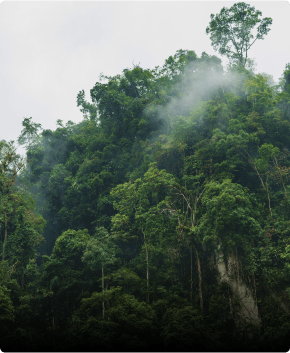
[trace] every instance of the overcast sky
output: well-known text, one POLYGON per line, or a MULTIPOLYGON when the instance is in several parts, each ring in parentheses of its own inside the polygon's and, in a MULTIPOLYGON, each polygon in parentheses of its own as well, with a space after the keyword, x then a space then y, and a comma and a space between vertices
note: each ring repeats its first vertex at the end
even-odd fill
MULTIPOLYGON (((82 115, 76 104, 76 96, 81 89, 85 90, 87 100, 90 100, 90 90, 98 80, 101 72, 107 75, 116 75, 126 68, 131 68, 133 62, 144 68, 153 68, 158 65, 163 65, 165 59, 180 49, 194 50, 199 57, 203 51, 211 55, 219 55, 213 50, 209 36, 204 33, 209 23, 211 13, 218 14, 223 6, 230 7, 237 1, 178 1, 88 2, 84 1, 76 2, 67 1, 61 2, 15 2, 5 1, 0 4, 0 128, 0 140, 16 140, 22 129, 22 121, 24 117, 32 117, 33 122, 40 123, 44 129, 55 129, 57 118, 66 122, 70 120, 76 123, 82 121, 82 115)), ((272 75, 277 82, 290 59, 289 21, 290 17, 290 3, 286 1, 245 1, 262 12, 262 17, 272 17, 273 22, 271 30, 264 40, 257 41, 250 50, 249 57, 254 58, 257 65, 257 72, 265 72, 272 75)))

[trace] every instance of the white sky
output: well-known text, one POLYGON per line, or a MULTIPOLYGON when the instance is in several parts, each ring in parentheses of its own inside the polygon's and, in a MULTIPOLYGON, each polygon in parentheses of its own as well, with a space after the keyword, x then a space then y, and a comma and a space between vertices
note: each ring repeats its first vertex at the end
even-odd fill
MULTIPOLYGON (((179 49, 194 50, 199 57, 203 51, 211 55, 219 55, 213 50, 209 36, 204 33, 209 23, 211 13, 218 14, 223 6, 230 7, 237 1, 130 1, 126 2, 104 1, 97 2, 77 1, 43 2, 39 1, 25 2, 3 1, 0 6, 0 140, 16 140, 22 129, 22 121, 24 117, 32 117, 33 122, 40 123, 44 129, 56 129, 56 119, 61 119, 65 122, 71 120, 76 123, 82 121, 82 114, 76 104, 76 97, 79 91, 85 89, 86 99, 90 101, 90 90, 98 80, 101 72, 107 75, 116 75, 126 68, 131 68, 133 61, 145 69, 163 65, 164 61, 179 49)), ((250 50, 249 57, 254 58, 257 65, 257 72, 265 72, 272 75, 276 81, 281 76, 287 62, 290 62, 290 44, 289 35, 290 3, 286 1, 244 1, 262 12, 262 17, 272 17, 273 22, 271 30, 264 40, 257 41, 250 50)))

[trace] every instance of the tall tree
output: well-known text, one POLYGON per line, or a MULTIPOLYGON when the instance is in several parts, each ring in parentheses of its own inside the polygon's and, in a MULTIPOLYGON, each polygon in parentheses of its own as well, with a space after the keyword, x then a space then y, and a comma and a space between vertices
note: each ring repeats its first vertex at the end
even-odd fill
POLYGON ((258 18, 262 15, 262 12, 243 2, 240 2, 233 5, 230 9, 223 7, 218 15, 211 14, 211 20, 208 27, 206 29, 206 34, 210 34, 213 48, 222 55, 226 55, 229 59, 243 67, 246 65, 248 56, 248 51, 257 39, 264 39, 270 30, 269 26, 272 24, 272 19, 268 17, 262 19, 258 18), (257 32, 255 36, 251 33, 257 24, 257 32))
POLYGON ((6 143, 2 141, 0 144, 0 234, 1 238, 0 245, 2 261, 7 259, 10 265, 14 264, 21 269, 18 273, 21 277, 22 288, 24 284, 24 276, 26 264, 32 259, 36 257, 36 253, 35 246, 39 245, 43 240, 41 233, 45 223, 44 219, 33 212, 35 207, 34 202, 31 197, 25 195, 20 186, 16 184, 18 175, 24 169, 24 163, 18 154, 17 156, 13 142, 6 143))
MULTIPOLYGON (((104 294, 104 269, 118 260, 115 256, 117 251, 117 246, 112 242, 112 238, 104 227, 100 227, 96 229, 96 236, 90 239, 82 256, 82 260, 92 266, 96 266, 98 263, 101 265, 102 275, 102 294, 104 294)), ((102 304, 102 317, 104 320, 105 310, 105 304, 103 299, 102 304)))
POLYGON ((28 149, 33 142, 38 136, 38 134, 37 136, 38 130, 42 130, 41 124, 36 123, 32 122, 32 117, 28 118, 24 118, 22 122, 22 126, 24 127, 19 137, 18 136, 18 141, 19 145, 26 145, 26 149, 28 149))

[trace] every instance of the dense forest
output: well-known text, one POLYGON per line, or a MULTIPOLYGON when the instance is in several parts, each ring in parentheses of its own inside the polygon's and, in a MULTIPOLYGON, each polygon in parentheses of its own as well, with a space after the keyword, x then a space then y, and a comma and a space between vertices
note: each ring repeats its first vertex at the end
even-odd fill
POLYGON ((228 66, 223 68, 221 59, 203 52, 199 58, 193 50, 179 50, 167 59, 162 67, 147 70, 136 64, 113 77, 102 75, 90 91, 91 103, 87 101, 83 90, 77 94, 77 104, 84 116, 80 123, 58 121, 55 131, 44 129, 30 118, 23 118, 23 130, 17 141, 26 148, 26 158, 21 158, 16 152, 16 143, 2 140, 0 144, 0 348, 4 351, 265 351, 288 351, 290 344, 290 65, 287 63, 278 85, 267 73, 256 74, 253 61, 248 58, 248 50, 256 39, 266 39, 272 20, 259 18, 261 13, 245 3, 238 3, 229 9, 223 8, 219 14, 213 15, 206 31, 211 37, 213 48, 230 59, 228 66), (252 36, 252 28, 259 24, 256 37, 252 36), (230 42, 234 37, 236 45, 230 51, 230 42))

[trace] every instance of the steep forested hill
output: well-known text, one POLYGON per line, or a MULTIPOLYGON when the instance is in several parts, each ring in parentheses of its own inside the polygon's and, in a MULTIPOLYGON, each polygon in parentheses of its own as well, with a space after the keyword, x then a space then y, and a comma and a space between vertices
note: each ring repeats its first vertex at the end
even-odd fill
POLYGON ((162 67, 146 70, 137 65, 112 78, 104 76, 90 91, 92 103, 86 102, 84 90, 79 92, 76 102, 85 116, 80 124, 58 122, 56 131, 44 130, 30 118, 25 118, 19 142, 26 145, 27 157, 24 163, 16 153, 12 143, 1 142, 0 186, 1 198, 0 322, 2 350, 110 351, 115 350, 138 351, 165 350, 210 351, 287 350, 290 346, 290 229, 289 212, 290 184, 290 64, 286 65, 279 85, 270 86, 267 75, 256 74, 247 66, 233 65, 226 69, 222 67, 220 58, 203 53, 199 58, 194 51, 180 50, 167 59, 162 67))

